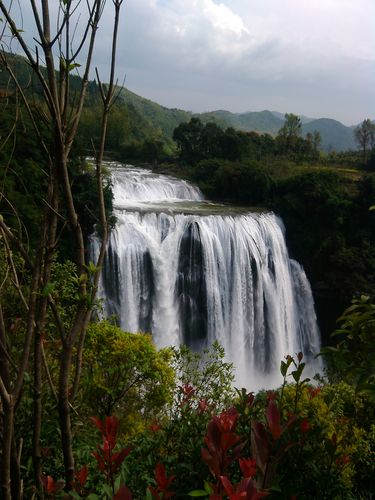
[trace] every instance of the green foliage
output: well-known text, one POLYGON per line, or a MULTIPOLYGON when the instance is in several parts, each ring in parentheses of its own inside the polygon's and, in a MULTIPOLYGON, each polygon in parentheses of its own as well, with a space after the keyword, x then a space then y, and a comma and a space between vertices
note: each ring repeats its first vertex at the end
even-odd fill
POLYGON ((206 145, 202 143, 202 134, 204 127, 200 119, 198 118, 191 118, 190 123, 182 123, 173 131, 173 138, 176 143, 180 151, 180 156, 182 160, 188 163, 193 164, 203 158, 203 151, 206 145))
POLYGON ((354 294, 361 291, 372 294, 375 287, 375 253, 374 214, 368 211, 374 193, 371 178, 366 176, 361 182, 354 174, 325 169, 310 170, 278 180, 270 206, 282 217, 287 229, 287 239, 289 250, 304 266, 312 284, 318 306, 324 305, 325 309, 319 316, 324 333, 328 334, 333 329, 335 319, 349 303, 354 294))
POLYGON ((184 162, 191 165, 196 165, 200 160, 217 159, 222 159, 232 161, 237 161, 253 159, 258 159, 275 154, 275 140, 268 134, 260 135, 254 132, 245 133, 230 127, 223 130, 215 123, 209 122, 204 125, 199 118, 195 117, 188 123, 182 123, 173 131, 173 137, 178 147, 180 159, 184 162))
MULTIPOLYGON (((77 305, 83 300, 87 301, 89 299, 81 296, 80 288, 84 283, 88 290, 92 290, 92 277, 100 270, 90 261, 85 267, 85 271, 78 276, 76 265, 72 262, 68 260, 61 262, 58 258, 52 263, 51 276, 51 282, 46 284, 45 291, 49 291, 53 299, 58 311, 64 327, 67 332, 71 326, 71 323, 77 310, 77 305)), ((52 321, 49 326, 53 332, 54 324, 52 321)), ((99 299, 95 305, 99 307, 99 299)))
MULTIPOLYGON (((348 500, 370 498, 373 485, 375 446, 375 405, 365 392, 357 393, 352 385, 344 382, 313 387, 303 375, 304 365, 301 354, 294 358, 289 356, 281 362, 281 370, 285 383, 281 389, 253 395, 244 389, 234 394, 231 385, 233 381, 232 367, 224 361, 224 352, 217 344, 203 358, 184 347, 169 352, 167 361, 177 373, 172 399, 166 403, 169 409, 146 423, 142 411, 128 420, 128 415, 132 412, 131 400, 117 406, 115 410, 131 438, 131 449, 113 486, 104 485, 91 453, 95 445, 93 429, 83 419, 75 425, 78 464, 88 464, 86 475, 81 470, 77 478, 89 476, 87 482, 77 483, 77 491, 88 498, 108 498, 125 482, 135 498, 144 498, 147 486, 156 486, 154 474, 156 466, 166 468, 169 477, 175 476, 171 487, 177 497, 186 498, 188 493, 205 498, 214 493, 223 499, 233 483, 239 491, 249 483, 240 483, 241 477, 250 477, 252 486, 259 491, 266 487, 270 499, 283 499, 295 496, 309 500, 320 498, 348 500), (215 474, 217 469, 226 480, 222 484, 215 474)), ((138 370, 140 355, 144 341, 139 344, 139 337, 149 337, 127 334, 107 323, 100 323, 91 326, 87 364, 95 364, 98 358, 101 373, 96 376, 86 375, 85 385, 94 396, 91 410, 121 389, 122 380, 113 378, 111 383, 117 385, 109 391, 108 375, 120 371, 114 366, 128 363, 138 370), (135 337, 134 350, 128 348, 129 339, 124 337, 135 337), (101 342, 108 344, 102 349, 101 342), (122 347, 126 351, 121 357, 122 347)), ((48 446, 43 469, 56 478, 61 478, 58 458, 54 454, 54 449, 48 446)), ((105 471, 105 462, 98 460, 107 448, 104 440, 103 447, 98 447, 94 456, 101 471, 105 471)), ((119 464, 128 453, 128 449, 113 453, 113 461, 119 464)), ((157 364, 152 368, 157 372, 165 372, 163 364, 157 364)), ((45 434, 53 444, 53 429, 51 420, 49 433, 45 434)), ((84 401, 78 407, 81 414, 87 412, 84 401)), ((59 483, 51 478, 51 489, 59 483)), ((116 434, 112 425, 105 431, 116 434)), ((95 424, 104 428, 96 417, 95 424)), ((161 373, 154 378, 160 381, 161 373)))
MULTIPOLYGON (((234 395, 233 383, 234 379, 233 369, 233 365, 225 361, 225 352, 218 342, 214 342, 209 349, 205 349, 200 353, 195 353, 186 346, 183 345, 178 348, 172 348, 173 352, 172 364, 178 380, 178 387, 192 386, 193 390, 189 395, 188 399, 190 408, 198 409, 200 401, 204 400, 206 405, 215 411, 221 411, 232 399, 234 395)), ((182 407, 182 401, 184 401, 186 396, 183 391, 175 391, 174 414, 178 416, 182 407)))
POLYGON ((329 362, 329 371, 330 377, 336 380, 341 378, 349 381, 360 392, 364 391, 369 393, 375 400, 375 306, 367 296, 362 296, 358 299, 354 299, 352 305, 344 311, 343 315, 338 320, 339 327, 332 333, 333 337, 336 342, 335 346, 326 347, 322 352, 329 362))
POLYGON ((17 229, 26 243, 32 242, 40 226, 42 214, 43 200, 46 196, 46 188, 47 184, 44 170, 48 167, 41 151, 40 144, 33 133, 25 133, 32 130, 32 125, 28 114, 22 107, 16 112, 17 103, 14 98, 10 98, 2 108, 2 118, 0 122, 0 136, 1 140, 0 155, 1 172, 0 177, 0 210, 8 224, 17 229))
POLYGON ((174 372, 170 365, 171 352, 167 350, 157 351, 153 345, 150 336, 143 334, 133 334, 125 332, 108 322, 105 321, 89 325, 83 359, 81 394, 82 403, 87 409, 88 415, 93 413, 103 416, 115 414, 120 417, 122 433, 134 433, 159 416, 171 400, 174 377, 174 372))
POLYGON ((207 472, 199 464, 202 443, 211 412, 220 412, 229 404, 234 394, 232 386, 233 378, 232 365, 225 362, 223 349, 217 343, 201 355, 192 352, 185 346, 173 349, 172 365, 176 373, 176 383, 173 402, 169 410, 169 418, 159 420, 141 435, 137 436, 133 442, 133 451, 127 459, 127 483, 138 499, 143 495, 145 485, 149 484, 156 464, 163 456, 163 462, 173 473, 176 477, 173 487, 179 496, 184 496, 186 492, 193 489, 207 478, 207 472))
POLYGON ((354 133, 355 138, 361 148, 363 152, 363 160, 366 164, 368 155, 368 150, 373 150, 375 147, 375 124, 369 119, 365 119, 362 124, 355 128, 354 133))
POLYGON ((302 123, 299 117, 292 113, 285 113, 285 120, 284 124, 280 129, 278 133, 278 138, 283 142, 286 149, 293 149, 294 145, 298 138, 301 134, 302 130, 302 123))
POLYGON ((233 200, 237 203, 241 203, 247 205, 265 204, 269 198, 273 187, 273 183, 271 178, 259 162, 254 161, 250 161, 246 163, 235 163, 228 161, 216 159, 210 160, 201 160, 194 168, 193 175, 200 187, 211 197, 215 199, 233 200))
POLYGON ((302 123, 300 118, 296 115, 287 113, 285 116, 285 120, 284 124, 280 129, 276 138, 277 149, 279 154, 287 156, 295 161, 304 161, 315 162, 320 159, 320 154, 319 149, 322 139, 320 132, 318 130, 308 131, 305 138, 301 138, 302 130, 302 123))
MULTIPOLYGON (((75 162, 71 162, 70 167, 72 170, 73 194, 75 198, 76 209, 80 219, 86 237, 93 232, 94 226, 97 226, 97 229, 100 233, 100 222, 98 210, 97 187, 97 181, 94 169, 92 165, 88 164, 83 159, 79 159, 75 162)), ((113 209, 112 200, 113 198, 111 181, 109 175, 104 175, 103 182, 103 191, 104 199, 108 220, 110 226, 114 224, 115 219, 112 213, 113 209)))
POLYGON ((300 354, 295 359, 289 356, 282 363, 282 373, 285 379, 298 380, 295 384, 284 384, 281 389, 255 396, 244 389, 225 408, 215 408, 197 403, 198 392, 189 382, 177 388, 177 411, 172 414, 170 419, 161 421, 137 437, 125 468, 126 482, 137 498, 143 497, 145 484, 151 484, 153 467, 161 457, 175 478, 173 485, 178 497, 195 496, 207 498, 211 494, 216 494, 216 498, 226 498, 224 490, 228 493, 231 484, 237 484, 237 493, 250 483, 240 483, 241 476, 251 478, 251 484, 259 490, 266 488, 270 498, 281 499, 295 496, 312 500, 318 498, 353 500, 357 498, 369 498, 372 486, 371 480, 374 470, 374 404, 365 394, 357 395, 354 388, 344 382, 313 387, 303 377, 304 364, 300 354))
MULTIPOLYGON (((2 119, 0 126, 0 137, 5 138, 0 149, 0 162, 2 166, 0 178, 0 209, 7 224, 16 230, 26 246, 35 246, 39 233, 46 204, 47 173, 49 169, 47 158, 35 133, 31 133, 33 127, 28 115, 21 105, 10 98, 3 110, 2 119)), ((94 225, 97 225, 100 232, 97 192, 97 181, 93 167, 81 158, 82 146, 78 142, 75 146, 69 164, 69 170, 72 181, 72 189, 75 201, 75 205, 85 236, 93 232, 94 225)), ((71 249, 73 236, 69 230, 65 229, 62 233, 60 258, 74 259, 71 249)), ((110 225, 114 223, 112 200, 112 188, 109 177, 104 177, 104 197, 110 225)), ((60 207, 59 212, 62 218, 66 215, 64 207, 60 207)), ((44 138, 48 142, 49 134, 41 128, 44 138)))
POLYGON ((238 202, 249 205, 255 205, 260 204, 269 198, 272 186, 272 180, 258 162, 253 161, 245 164, 226 165, 222 165, 216 173, 214 180, 216 184, 216 194, 221 198, 228 198, 230 199, 235 197, 238 202))
MULTIPOLYGON (((279 485, 284 494, 295 494, 299 497, 308 499, 321 498, 353 498, 353 478, 355 471, 355 467, 350 458, 357 443, 358 433, 353 432, 353 423, 348 420, 341 405, 343 393, 350 390, 350 386, 340 387, 329 386, 329 393, 324 388, 314 388, 305 386, 298 396, 298 402, 295 412, 300 420, 291 433, 291 439, 296 443, 286 455, 284 463, 280 465, 278 472, 279 478, 279 485)), ((289 385, 284 390, 282 407, 285 413, 295 404, 297 386, 289 385)))

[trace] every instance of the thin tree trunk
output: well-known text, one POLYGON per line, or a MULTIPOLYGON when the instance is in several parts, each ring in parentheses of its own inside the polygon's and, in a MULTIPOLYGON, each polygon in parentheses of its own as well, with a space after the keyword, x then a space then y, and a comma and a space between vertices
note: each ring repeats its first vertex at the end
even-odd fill
POLYGON ((58 402, 59 418, 64 465, 65 477, 65 488, 68 492, 72 487, 74 476, 74 460, 72 444, 72 436, 69 399, 69 377, 72 359, 72 346, 69 340, 63 343, 63 347, 61 356, 58 395, 58 402))
MULTIPOLYGON (((41 448, 40 444, 42 421, 42 368, 43 364, 42 345, 46 317, 48 304, 48 294, 45 292, 40 301, 34 343, 34 415, 33 438, 33 461, 35 482, 41 499, 45 498, 44 497, 42 478, 41 457, 41 448)), ((50 174, 49 197, 48 195, 49 206, 45 209, 44 222, 43 226, 47 232, 47 235, 43 235, 45 242, 45 250, 43 278, 43 282, 41 288, 46 286, 50 280, 53 258, 55 251, 55 242, 57 227, 57 218, 56 214, 58 209, 57 188, 54 176, 53 168, 51 166, 50 174)))
POLYGON ((4 500, 12 500, 11 489, 11 454, 13 433, 14 413, 14 401, 12 396, 9 396, 8 402, 3 399, 4 419, 2 449, 2 451, 1 491, 2 493, 1 498, 4 500))
POLYGON ((42 333, 38 327, 37 329, 34 342, 34 408, 33 431, 33 463, 35 484, 41 498, 44 498, 43 489, 41 463, 41 451, 40 440, 41 436, 42 414, 42 348, 41 344, 42 340, 42 333))
MULTIPOLYGON (((44 90, 44 99, 49 111, 48 116, 50 130, 54 140, 50 149, 54 162, 53 173, 56 197, 60 196, 66 210, 69 226, 74 234, 77 270, 80 277, 85 271, 85 253, 83 232, 77 214, 68 167, 68 158, 78 127, 84 103, 97 28, 106 0, 96 0, 87 3, 89 15, 84 34, 76 52, 72 51, 73 34, 70 37, 69 24, 71 17, 68 3, 55 37, 51 33, 50 2, 46 0, 38 2, 31 0, 33 16, 39 36, 39 44, 47 68, 46 75, 40 69, 38 52, 33 56, 22 33, 12 18, 11 10, 0 0, 0 9, 12 35, 18 40, 33 70, 44 90), (60 94, 54 60, 56 55, 68 65, 75 62, 83 49, 87 37, 88 43, 85 57, 83 81, 76 105, 72 105, 69 113, 69 68, 65 68, 66 74, 62 75, 60 94), (65 35, 66 39, 65 55, 61 43, 65 35)), ((13 394, 8 394, 6 368, 0 379, 1 400, 4 411, 3 426, 3 454, 1 462, 2 498, 9 500, 11 496, 11 460, 14 467, 14 497, 18 500, 21 482, 17 478, 19 467, 14 439, 14 411, 21 397, 25 374, 29 364, 30 352, 34 339, 34 436, 33 453, 36 481, 41 492, 40 442, 42 410, 41 403, 42 379, 42 338, 46 316, 47 298, 41 292, 49 280, 51 259, 54 253, 54 241, 56 228, 51 229, 46 222, 56 221, 52 210, 43 222, 40 245, 36 251, 34 264, 19 240, 15 238, 33 273, 27 304, 28 309, 24 342, 20 361, 13 385, 13 394), (47 248, 45 235, 49 236, 47 248)), ((98 278, 95 274, 91 290, 84 280, 80 281, 79 292, 82 298, 68 334, 58 323, 62 343, 58 389, 58 407, 67 491, 71 489, 74 476, 74 464, 70 410, 70 380, 73 352, 80 337, 78 362, 74 386, 75 394, 79 383, 82 352, 87 325, 90 318, 98 278)), ((103 226, 103 239, 98 265, 103 261, 108 231, 102 190, 101 169, 108 113, 113 101, 115 59, 119 12, 123 0, 112 0, 115 10, 115 20, 112 44, 110 83, 104 99, 101 146, 97 161, 97 175, 99 195, 100 219, 103 226)), ((31 113, 27 98, 18 84, 17 88, 25 101, 27 110, 31 113)), ((0 362, 8 352, 0 347, 0 362)), ((42 141, 42 134, 37 134, 42 141)))
POLYGON ((20 458, 18 453, 16 440, 13 431, 13 436, 11 450, 11 490, 12 500, 21 500, 22 496, 22 486, 20 464, 20 458))

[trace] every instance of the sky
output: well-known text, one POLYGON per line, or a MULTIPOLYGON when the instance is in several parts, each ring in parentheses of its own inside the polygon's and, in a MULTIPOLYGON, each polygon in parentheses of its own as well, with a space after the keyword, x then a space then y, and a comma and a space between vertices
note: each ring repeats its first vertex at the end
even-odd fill
MULTIPOLYGON (((314 117, 330 117, 349 125, 356 124, 369 117, 375 120, 375 0, 124 0, 121 16, 117 70, 119 81, 125 79, 125 86, 134 92, 168 107, 200 112, 224 109, 234 112, 260 111, 266 109, 314 117)), ((108 64, 113 14, 109 0, 99 30, 98 46, 94 61, 99 68, 104 80, 108 64)), ((28 15, 25 8, 24 15, 26 29, 28 22, 28 15)), ((26 0, 20 2, 26 6, 26 0)))
POLYGON ((118 74, 126 76, 126 86, 133 91, 168 107, 175 107, 197 112, 224 109, 235 112, 258 111, 265 109, 296 113, 313 117, 329 117, 337 119, 348 125, 358 123, 368 117, 375 118, 375 0, 126 0, 122 13, 118 63, 118 74))

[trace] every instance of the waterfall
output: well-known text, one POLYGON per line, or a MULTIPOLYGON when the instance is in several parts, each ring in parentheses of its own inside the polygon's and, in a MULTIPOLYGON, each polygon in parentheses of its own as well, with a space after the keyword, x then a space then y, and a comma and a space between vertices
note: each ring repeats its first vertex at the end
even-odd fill
MULTIPOLYGON (((310 285, 301 266, 289 258, 285 241, 282 221, 274 214, 269 212, 251 213, 205 202, 200 190, 184 181, 131 167, 112 169, 115 210, 117 221, 116 226, 111 233, 99 291, 106 316, 115 316, 123 330, 134 332, 151 332, 157 346, 188 344, 194 349, 199 350, 217 340, 225 349, 228 360, 234 362, 237 385, 254 389, 280 384, 279 365, 285 355, 303 351, 307 360, 312 362, 314 369, 319 369, 318 362, 312 360, 321 346, 310 285)), ((92 246, 94 253, 98 242, 93 236, 92 246)))

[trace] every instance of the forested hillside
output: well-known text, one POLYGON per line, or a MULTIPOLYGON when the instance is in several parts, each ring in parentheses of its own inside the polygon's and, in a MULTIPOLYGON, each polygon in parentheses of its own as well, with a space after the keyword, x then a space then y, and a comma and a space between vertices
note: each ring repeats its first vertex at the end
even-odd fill
MULTIPOLYGON (((162 148, 160 141, 164 144, 165 150, 170 153, 173 148, 172 135, 175 128, 181 123, 187 121, 193 116, 199 117, 203 123, 213 122, 224 129, 230 127, 246 132, 268 133, 275 136, 284 123, 284 116, 280 113, 270 111, 235 113, 222 110, 206 112, 199 114, 179 109, 173 109, 167 108, 123 88, 119 93, 109 128, 108 144, 108 150, 123 148, 128 153, 137 156, 151 152, 161 154, 162 148)), ((303 136, 317 129, 321 135, 322 139, 320 149, 328 152, 335 151, 339 152, 357 148, 352 128, 345 126, 338 121, 326 118, 316 119, 301 119, 303 136)), ((89 94, 81 127, 81 135, 86 145, 90 148, 90 138, 98 135, 99 125, 95 119, 100 101, 98 89, 95 83, 91 82, 89 86, 89 94)), ((17 57, 13 63, 21 82, 26 85, 30 78, 30 70, 21 57, 17 57)), ((12 89, 5 72, 0 74, 0 86, 4 94, 12 89)), ((33 88, 40 93, 39 85, 34 82, 33 88)))
MULTIPOLYGON (((234 113, 223 110, 200 113, 193 116, 199 117, 203 123, 213 122, 222 128, 232 127, 239 130, 247 132, 267 133, 275 136, 284 123, 284 116, 280 112, 277 117, 273 112, 267 111, 256 112, 234 113)), ((174 128, 180 123, 189 120, 193 114, 182 110, 166 108, 124 89, 123 96, 124 102, 131 104, 162 134, 164 140, 169 141, 174 128)), ((328 152, 335 151, 339 152, 357 148, 352 129, 335 120, 327 118, 311 119, 301 118, 303 136, 315 130, 319 131, 322 137, 321 150, 328 152)))

